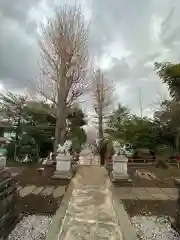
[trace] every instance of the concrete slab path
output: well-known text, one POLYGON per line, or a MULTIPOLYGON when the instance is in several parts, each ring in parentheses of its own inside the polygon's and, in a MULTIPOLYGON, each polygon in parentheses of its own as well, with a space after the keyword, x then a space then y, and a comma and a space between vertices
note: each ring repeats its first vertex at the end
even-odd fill
MULTIPOLYGON (((174 200, 176 201, 178 197, 178 193, 176 188, 157 188, 159 187, 151 188, 146 188, 116 187, 116 193, 119 199, 132 199, 147 200, 174 200)), ((29 185, 24 187, 20 186, 19 187, 19 194, 22 198, 30 194, 39 195, 43 195, 48 196, 52 194, 54 198, 58 198, 63 196, 64 195, 66 190, 66 186, 56 186, 58 187, 52 186, 41 186, 29 185)), ((94 174, 88 177, 93 178, 94 178, 94 174)))
POLYGON ((66 186, 56 186, 58 187, 52 186, 41 186, 29 185, 24 187, 20 186, 18 187, 19 191, 19 193, 20 197, 24 197, 30 194, 38 195, 49 196, 52 194, 54 198, 58 198, 63 196, 64 195, 66 190, 66 186))
POLYGON ((84 166, 77 169, 76 180, 75 187, 72 193, 72 196, 61 227, 59 235, 59 240, 73 240, 80 239, 87 240, 85 239, 100 240, 98 239, 107 240, 121 240, 122 236, 120 228, 113 205, 112 194, 110 190, 110 182, 107 171, 104 168, 92 166, 84 166))
POLYGON ((123 187, 116 187, 116 192, 119 199, 125 199, 149 200, 172 200, 176 201, 178 197, 178 192, 176 188, 137 188, 133 188, 127 187, 129 188, 123 187))

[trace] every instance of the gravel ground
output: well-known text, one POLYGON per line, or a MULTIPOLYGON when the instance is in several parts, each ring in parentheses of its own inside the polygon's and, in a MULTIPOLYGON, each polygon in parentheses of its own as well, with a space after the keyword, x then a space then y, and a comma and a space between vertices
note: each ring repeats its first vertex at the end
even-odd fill
POLYGON ((47 235, 48 229, 51 223, 52 218, 47 216, 30 215, 28 216, 23 218, 16 226, 13 230, 8 237, 8 240, 41 240, 45 239, 46 235, 47 235))
POLYGON ((70 180, 54 179, 50 178, 53 176, 55 170, 55 166, 50 166, 36 165, 32 165, 34 166, 30 166, 23 168, 23 171, 18 175, 13 177, 19 185, 24 186, 28 185, 45 186, 49 185, 54 186, 66 186, 69 184, 70 180), (42 172, 37 170, 40 168, 42 168, 45 170, 42 172))
POLYGON ((132 223, 137 232, 139 239, 144 240, 178 240, 180 239, 180 235, 172 229, 169 221, 167 217, 146 216, 145 216, 135 216, 131 218, 132 223))
POLYGON ((131 218, 132 217, 141 215, 146 216, 160 216, 158 217, 166 216, 173 217, 176 215, 177 203, 176 201, 170 200, 134 200, 126 199, 122 200, 122 201, 125 207, 125 208, 131 218))

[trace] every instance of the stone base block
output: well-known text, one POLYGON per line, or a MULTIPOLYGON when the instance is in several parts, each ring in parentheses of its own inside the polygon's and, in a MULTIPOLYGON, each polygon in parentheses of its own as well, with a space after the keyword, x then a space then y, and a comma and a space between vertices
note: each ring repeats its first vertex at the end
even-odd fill
POLYGON ((114 182, 126 182, 131 183, 132 181, 127 173, 126 175, 124 174, 120 174, 112 171, 110 174, 111 181, 114 182))
POLYGON ((51 177, 54 179, 71 179, 72 177, 72 171, 68 172, 60 171, 55 171, 53 176, 51 177))

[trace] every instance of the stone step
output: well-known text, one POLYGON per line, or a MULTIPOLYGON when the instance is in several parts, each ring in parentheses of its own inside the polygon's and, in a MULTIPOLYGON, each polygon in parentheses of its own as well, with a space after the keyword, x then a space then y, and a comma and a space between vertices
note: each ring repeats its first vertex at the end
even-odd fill
POLYGON ((39 186, 41 187, 36 187, 32 192, 32 194, 37 195, 41 193, 43 191, 44 187, 45 186, 39 186))
POLYGON ((63 196, 66 190, 66 186, 60 186, 56 188, 55 188, 53 192, 53 197, 56 198, 63 196))
POLYGON ((19 195, 22 197, 24 197, 32 193, 32 191, 37 187, 34 185, 27 185, 29 186, 25 186, 25 187, 20 189, 19 191, 19 195))
POLYGON ((55 186, 46 186, 40 194, 40 195, 47 196, 51 195, 53 193, 54 187, 55 186))

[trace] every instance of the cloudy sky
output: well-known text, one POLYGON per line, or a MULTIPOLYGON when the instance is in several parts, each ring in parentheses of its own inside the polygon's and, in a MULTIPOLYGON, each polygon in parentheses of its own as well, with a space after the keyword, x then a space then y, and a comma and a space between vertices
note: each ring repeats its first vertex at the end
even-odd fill
MULTIPOLYGON (((90 46, 92 55, 97 56, 101 66, 107 74, 108 78, 116 83, 117 97, 123 104, 129 105, 133 112, 140 114, 139 97, 141 88, 142 93, 143 115, 151 115, 152 104, 156 100, 158 93, 162 95, 167 95, 167 88, 163 86, 153 70, 155 61, 171 61, 175 62, 179 61, 180 51, 180 23, 179 19, 180 5, 180 0, 86 0, 80 0, 78 1, 82 6, 86 19, 91 21, 90 34, 90 46)), ((66 1, 38 0, 0 0, 0 82, 5 89, 21 92, 27 87, 28 81, 38 74, 38 66, 37 62, 39 55, 39 50, 36 42, 37 34, 37 27, 52 10, 54 6, 57 2, 62 3, 66 1)))

